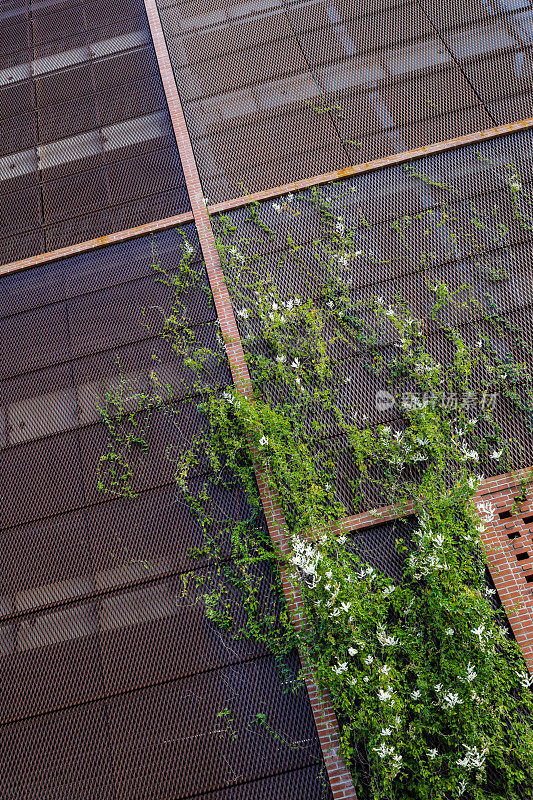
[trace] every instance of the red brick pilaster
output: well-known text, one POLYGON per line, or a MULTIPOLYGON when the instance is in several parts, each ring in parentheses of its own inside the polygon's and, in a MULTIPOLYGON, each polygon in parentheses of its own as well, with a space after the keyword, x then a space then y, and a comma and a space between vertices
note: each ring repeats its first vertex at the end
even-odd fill
MULTIPOLYGON (((155 0, 144 0, 159 66, 181 159, 194 217, 204 257, 218 318, 226 345, 229 362, 235 385, 249 397, 253 394, 251 382, 238 329, 224 277, 181 105, 155 0)), ((304 676, 330 783, 335 800, 357 800, 350 774, 339 753, 339 734, 336 716, 329 698, 320 693, 311 673, 304 663, 304 676)), ((271 538, 275 544, 282 552, 287 553, 290 547, 283 513, 270 491, 261 466, 256 464, 256 475, 260 494, 271 538)), ((287 576, 282 575, 283 589, 292 618, 297 626, 302 624, 303 605, 301 596, 295 591, 287 576)))

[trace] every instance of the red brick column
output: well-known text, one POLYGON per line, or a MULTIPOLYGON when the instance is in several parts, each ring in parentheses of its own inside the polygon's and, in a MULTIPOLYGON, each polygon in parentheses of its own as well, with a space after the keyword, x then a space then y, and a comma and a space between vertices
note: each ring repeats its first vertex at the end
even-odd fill
MULTIPOLYGON (((144 0, 162 79, 181 159, 188 191, 222 334, 224 338, 230 366, 235 385, 249 397, 253 394, 251 380, 245 360, 241 340, 221 266, 205 201, 164 37, 155 0, 144 0)), ((335 800, 357 800, 351 776, 339 753, 339 732, 335 713, 329 698, 320 693, 309 670, 302 659, 306 684, 330 783, 335 800)), ((255 469, 260 494, 271 538, 275 544, 282 552, 287 553, 290 548, 285 520, 281 509, 272 495, 260 464, 256 463, 255 469)), ((303 605, 301 597, 291 584, 286 574, 282 578, 284 594, 293 620, 297 627, 303 623, 303 605)))
MULTIPOLYGON (((495 519, 487 527, 483 537, 489 561, 489 568, 496 588, 518 643, 533 673, 533 498, 529 497, 522 505, 514 499, 520 495, 519 479, 515 474, 499 476, 486 482, 478 493, 479 500, 491 502, 495 509, 495 519)), ((526 489, 531 493, 531 482, 526 489)))

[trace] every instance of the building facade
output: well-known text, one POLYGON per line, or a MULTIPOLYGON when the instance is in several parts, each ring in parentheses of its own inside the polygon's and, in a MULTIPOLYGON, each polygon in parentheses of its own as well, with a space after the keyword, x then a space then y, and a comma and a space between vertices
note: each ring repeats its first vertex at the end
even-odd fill
MULTIPOLYGON (((202 606, 201 580, 209 581, 214 567, 208 555, 194 557, 204 534, 175 487, 176 459, 204 429, 194 372, 165 334, 173 314, 209 353, 211 389, 251 383, 242 344, 250 329, 230 301, 210 219, 222 213, 249 239, 251 208, 262 220, 261 265, 301 298, 313 296, 313 216, 299 212, 283 222, 278 209, 290 192, 341 184, 352 200, 341 211, 361 228, 361 252, 372 252, 372 259, 353 273, 357 296, 378 290, 388 302, 400 288, 423 317, 429 305, 415 267, 422 256, 424 231, 416 232, 408 256, 391 241, 389 222, 440 208, 443 183, 462 194, 458 218, 471 220, 473 203, 489 215, 501 200, 501 227, 452 259, 443 241, 434 245, 434 276, 460 287, 473 272, 482 249, 491 270, 476 280, 482 308, 489 305, 532 342, 529 194, 518 211, 501 187, 511 179, 529 185, 533 166, 532 73, 533 13, 527 0, 460 3, 322 0, 210 0, 204 3, 170 0, 5 0, 0 9, 0 528, 4 549, 0 572, 2 798, 214 800, 354 798, 353 784, 338 751, 338 726, 331 706, 306 673, 305 691, 288 692, 301 664, 295 652, 283 679, 268 649, 246 638, 238 640, 208 619, 202 606), (132 467, 110 449, 109 433, 118 414, 126 420, 132 406, 125 384, 149 405, 159 391, 167 410, 142 429, 132 467), (183 595, 183 577, 201 576, 194 595, 183 595), (303 251, 299 265, 291 263, 290 241, 303 251), (111 488, 130 486, 134 502, 111 488)), ((516 511, 520 477, 500 474, 495 462, 480 493, 493 499, 499 514, 485 535, 491 551, 492 579, 518 642, 531 665, 533 657, 532 510, 526 502, 516 511)), ((388 525, 395 512, 367 513, 381 504, 379 494, 353 500, 349 465, 336 476, 337 496, 347 510, 346 526, 364 558, 394 575, 397 568, 388 525)), ((374 399, 385 387, 370 379, 357 360, 338 356, 347 406, 378 423, 386 420, 374 399)), ((522 468, 532 464, 531 419, 501 403, 498 419, 522 468)), ((250 514, 244 491, 218 489, 211 523, 232 558, 224 527, 250 514)), ((263 475, 257 475, 268 533, 282 549, 284 526, 263 475)), ((332 421, 320 420, 323 453, 341 441, 332 421)), ((199 495, 211 467, 199 461, 191 480, 199 495)), ((298 600, 291 596, 288 604, 298 620, 298 600)))

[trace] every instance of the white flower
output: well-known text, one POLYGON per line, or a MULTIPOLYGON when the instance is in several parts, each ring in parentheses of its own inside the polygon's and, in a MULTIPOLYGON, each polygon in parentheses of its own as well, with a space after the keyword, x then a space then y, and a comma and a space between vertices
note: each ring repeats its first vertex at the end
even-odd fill
POLYGON ((276 356, 276 361, 281 364, 285 362, 286 362, 286 355, 284 354, 280 354, 276 356))
POLYGON ((448 627, 445 631, 445 634, 448 636, 453 636, 454 634, 454 630, 452 627, 448 627))
POLYGON ((364 682, 367 683, 369 682, 369 678, 368 676, 364 676, 363 679, 364 682))
POLYGON ((245 319, 246 319, 249 317, 249 313, 247 309, 245 308, 244 308, 237 311, 237 315, 245 319))
POLYGON ((388 675, 391 669, 389 665, 384 665, 380 668, 380 672, 385 675, 388 675))
POLYGON ((471 748, 465 744, 466 752, 465 758, 456 760, 456 765, 469 769, 478 769, 482 767, 484 763, 487 750, 479 752, 475 746, 471 748))
POLYGON ((420 690, 416 690, 411 693, 411 697, 415 700, 419 699, 421 695, 421 691, 420 690))
POLYGON ((348 648, 348 652, 351 657, 355 656, 358 652, 358 651, 356 648, 350 647, 348 648))
POLYGON ((487 523, 492 521, 495 517, 495 510, 493 505, 488 501, 477 505, 477 509, 479 513, 482 520, 487 523))
POLYGON ((291 193, 288 193, 285 198, 286 202, 291 203, 294 197, 295 196, 291 193))
POLYGON ((285 305, 287 310, 290 311, 291 311, 294 306, 294 302, 291 298, 285 305))
POLYGON ((394 748, 385 746, 385 742, 381 742, 380 747, 378 748, 372 748, 380 757, 382 759, 394 753, 394 748))
POLYGON ((329 492, 329 490, 330 492, 332 487, 331 484, 327 483, 325 485, 325 490, 329 492))
POLYGON ((378 692, 378 698, 381 702, 385 702, 389 701, 392 697, 393 693, 389 690, 385 690, 379 689, 378 692))
POLYGON ((282 207, 280 204, 276 203, 272 203, 272 208, 278 213, 280 213, 282 209, 282 207))
POLYGON ((503 450, 498 450, 500 451, 494 450, 490 456, 491 459, 498 460, 500 459, 503 453, 503 450))
POLYGON ((222 396, 228 403, 233 404, 235 399, 231 393, 227 391, 224 391, 222 396))
POLYGON ((291 367, 295 369, 298 369, 300 366, 300 362, 298 358, 295 358, 291 364, 291 367))
POLYGON ((479 455, 477 451, 473 450, 469 450, 466 444, 463 444, 462 451, 463 451, 462 460, 472 460, 479 461, 479 455))
POLYGON ((349 612, 351 605, 350 603, 341 602, 341 607, 344 612, 347 613, 349 612))
POLYGON ((357 251, 355 251, 353 255, 355 256, 353 257, 359 257, 363 255, 363 251, 359 250, 357 251))
POLYGON ((373 659, 374 660, 372 655, 368 655, 365 659, 364 658, 365 664, 370 665, 373 663, 373 659))
POLYGON ((272 305, 272 309, 275 311, 277 311, 279 307, 277 303, 275 302, 273 302, 272 305))
POLYGON ((471 633, 475 634, 474 635, 474 636, 478 636, 480 640, 480 642, 483 637, 484 632, 485 634, 485 626, 480 624, 479 628, 472 628, 471 633))
POLYGON ((434 688, 436 692, 440 692, 442 689, 442 684, 438 683, 440 684, 435 685, 434 688))
POLYGON ((340 609, 336 608, 332 613, 332 616, 335 617, 339 616, 341 612, 340 609))
POLYGON ((264 436, 260 439, 260 442, 259 442, 261 446, 266 446, 268 443, 268 437, 264 436))
POLYGON ((477 676, 477 674, 472 664, 469 662, 467 666, 466 676, 465 678, 466 682, 471 683, 477 676))
POLYGON ((394 586, 387 586, 382 592, 382 597, 386 597, 390 595, 395 591, 396 587, 394 586))
POLYGON ((525 689, 528 689, 533 686, 533 676, 529 676, 527 672, 523 671, 521 672, 517 671, 516 675, 517 674, 519 678, 521 686, 525 689))
POLYGON ((300 298, 295 298, 294 300, 294 304, 297 306, 299 306, 301 303, 302 302, 300 298))
POLYGON ((336 673, 334 674, 340 675, 347 671, 348 667, 347 661, 343 663, 340 663, 336 666, 332 667, 332 670, 336 673))
POLYGON ((432 760, 434 760, 437 756, 438 758, 438 750, 434 748, 435 749, 429 749, 427 752, 427 756, 432 760))
POLYGON ((379 642, 384 646, 394 646, 398 644, 398 639, 394 636, 388 636, 383 626, 379 624, 377 631, 377 637, 379 642))
POLYGON ((391 728, 387 727, 388 728, 382 728, 381 730, 381 734, 379 734, 383 737, 387 737, 392 735, 392 733, 391 728))
POLYGON ((445 705, 445 708, 449 709, 453 709, 457 705, 463 704, 463 700, 459 699, 459 695, 455 693, 448 692, 443 695, 442 699, 445 705))

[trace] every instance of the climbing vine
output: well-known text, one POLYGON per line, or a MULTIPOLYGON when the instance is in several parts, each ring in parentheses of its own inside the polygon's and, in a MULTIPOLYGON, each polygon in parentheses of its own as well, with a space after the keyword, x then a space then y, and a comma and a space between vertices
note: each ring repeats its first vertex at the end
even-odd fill
MULTIPOLYGON (((218 390, 204 369, 208 353, 196 344, 196 333, 173 308, 164 318, 163 333, 197 376, 194 388, 207 426, 188 449, 174 456, 176 482, 204 530, 206 553, 217 566, 208 582, 202 577, 202 599, 208 616, 224 627, 234 625, 231 596, 237 588, 245 615, 234 633, 268 645, 281 666, 296 644, 306 656, 320 686, 331 694, 341 723, 342 749, 362 797, 374 800, 522 798, 533 786, 533 683, 488 581, 481 534, 494 517, 494 507, 474 499, 486 473, 511 471, 521 460, 520 441, 508 433, 499 403, 529 424, 533 407, 529 348, 519 326, 512 324, 478 283, 505 281, 513 268, 508 217, 522 230, 530 230, 529 199, 514 165, 501 165, 480 156, 480 163, 500 178, 510 216, 498 207, 482 209, 444 182, 408 165, 407 174, 436 195, 433 208, 389 222, 395 245, 427 301, 422 315, 413 296, 403 297, 398 282, 373 291, 353 276, 364 270, 385 275, 392 262, 365 238, 370 225, 344 185, 287 196, 265 207, 250 206, 244 234, 229 215, 212 221, 253 384, 253 398, 234 387, 218 390), (403 559, 403 579, 394 579, 358 557, 355 538, 339 530, 346 514, 394 502, 405 518, 408 506, 414 521, 396 524, 397 548, 403 559), (254 475, 259 468, 282 506, 292 547, 290 554, 276 553, 265 529, 254 475), (246 497, 239 521, 228 516, 216 537, 212 533, 214 495, 221 486, 246 497), (303 596, 307 624, 297 632, 292 625, 280 590, 282 573, 303 596), (469 258, 464 280, 448 281, 435 265, 469 258), (311 241, 286 230, 286 221, 311 216, 316 223, 311 241), (201 463, 207 476, 199 491, 189 478, 201 463), (263 254, 265 240, 277 254, 267 262, 263 254)), ((137 408, 129 409, 130 395, 124 387, 106 398, 102 411, 111 442, 100 463, 100 488, 131 497, 132 473, 125 453, 145 446, 144 422, 152 412, 167 409, 171 390, 137 398, 137 408)), ((190 260, 185 260, 171 280, 155 263, 156 275, 174 287, 177 298, 189 279, 190 260)), ((520 497, 524 503, 528 482, 524 478, 520 497)))

